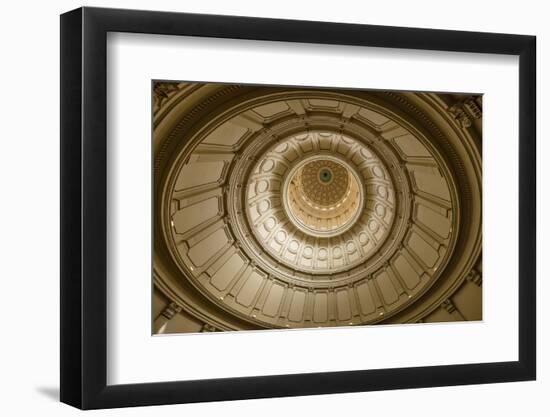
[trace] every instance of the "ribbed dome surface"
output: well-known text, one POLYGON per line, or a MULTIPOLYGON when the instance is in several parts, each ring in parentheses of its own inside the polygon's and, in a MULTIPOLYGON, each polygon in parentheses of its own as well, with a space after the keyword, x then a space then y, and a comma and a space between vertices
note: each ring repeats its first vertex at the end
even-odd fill
POLYGON ((359 262, 363 262, 382 245, 392 224, 395 210, 392 181, 381 160, 362 143, 345 136, 326 132, 314 132, 292 136, 282 140, 260 157, 250 176, 246 194, 248 223, 243 228, 249 227, 263 247, 277 262, 310 274, 325 274, 352 267, 359 262), (331 180, 324 184, 320 176, 324 168, 331 171, 331 180))
MULTIPOLYGON (((462 241, 459 255, 454 250, 461 228, 480 234, 480 218, 471 215, 478 200, 458 197, 458 177, 463 195, 470 196, 477 183, 475 177, 465 178, 458 154, 467 142, 457 139, 452 142, 458 151, 453 151, 444 135, 436 136, 447 155, 443 157, 429 130, 421 131, 403 118, 404 113, 429 126, 430 120, 405 103, 402 95, 364 94, 359 92, 337 93, 311 89, 284 90, 204 85, 204 93, 197 85, 180 93, 188 102, 171 100, 165 118, 178 113, 177 128, 169 128, 156 158, 168 161, 157 186, 162 198, 158 209, 161 239, 166 242, 164 269, 157 268, 160 284, 182 301, 193 291, 197 292, 188 306, 199 317, 202 311, 215 311, 214 328, 261 328, 310 327, 376 323, 401 313, 406 320, 418 320, 412 307, 431 288, 436 288, 434 297, 443 301, 446 293, 477 258, 480 248, 476 240, 462 241), (217 99, 223 103, 223 111, 208 113, 217 99), (200 93, 209 98, 196 107, 192 98, 200 93), (461 218, 472 220, 462 224, 461 218)), ((440 108, 442 104, 429 102, 425 108, 440 108)), ((432 304, 424 303, 419 311, 430 311, 432 304)), ((452 118, 440 123, 455 123, 452 118)))
POLYGON ((345 197, 349 197, 350 174, 346 168, 340 163, 327 159, 322 158, 304 164, 299 171, 297 181, 299 189, 304 201, 312 208, 330 210, 342 203, 345 197))

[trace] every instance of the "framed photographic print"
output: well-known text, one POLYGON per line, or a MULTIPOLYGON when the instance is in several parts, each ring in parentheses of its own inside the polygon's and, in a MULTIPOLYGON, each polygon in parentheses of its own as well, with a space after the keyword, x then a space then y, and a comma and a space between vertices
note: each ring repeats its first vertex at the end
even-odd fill
POLYGON ((61 15, 61 401, 85 409, 531 380, 536 376, 535 257, 535 37, 526 36, 258 18, 90 8, 83 8, 61 15))

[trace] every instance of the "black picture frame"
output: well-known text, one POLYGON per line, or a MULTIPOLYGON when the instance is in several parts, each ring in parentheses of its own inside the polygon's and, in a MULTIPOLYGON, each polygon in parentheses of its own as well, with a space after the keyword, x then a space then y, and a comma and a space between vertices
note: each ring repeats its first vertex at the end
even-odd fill
POLYGON ((61 15, 61 310, 61 401, 82 409, 90 409, 320 394, 535 380, 536 375, 536 38, 532 36, 288 20, 96 8, 85 7, 61 15), (106 41, 108 32, 120 32, 292 42, 517 55, 519 62, 519 361, 505 362, 248 377, 107 386, 107 180, 106 41))

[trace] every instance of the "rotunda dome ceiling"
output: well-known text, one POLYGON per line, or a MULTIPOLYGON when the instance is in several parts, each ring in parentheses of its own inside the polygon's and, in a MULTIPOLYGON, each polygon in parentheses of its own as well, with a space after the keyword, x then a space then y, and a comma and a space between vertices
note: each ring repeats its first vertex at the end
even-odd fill
POLYGON ((329 209, 341 204, 345 198, 349 196, 350 188, 350 173, 342 164, 327 158, 322 158, 308 162, 301 167, 296 180, 299 191, 308 205, 315 208, 320 209, 324 208, 329 209))
MULTIPOLYGON (((477 227, 477 222, 463 226, 460 219, 467 216, 469 200, 461 201, 458 194, 457 163, 446 157, 427 139, 426 134, 405 120, 395 104, 384 106, 376 96, 297 89, 280 94, 272 92, 251 93, 201 122, 191 123, 196 108, 175 121, 186 128, 172 128, 158 155, 169 160, 157 185, 160 195, 159 230, 166 245, 166 257, 189 285, 218 308, 246 323, 260 328, 328 326, 377 323, 407 309, 438 281, 442 271, 460 267, 452 258, 460 229, 477 227)), ((480 248, 463 245, 463 254, 476 253, 480 248)), ((232 328, 232 324, 219 319, 218 326, 232 328)), ((179 289, 172 289, 179 297, 184 298, 179 289)), ((475 182, 460 179, 469 187, 475 182)))
POLYGON ((281 140, 262 155, 250 174, 246 193, 248 226, 260 244, 275 260, 292 268, 310 274, 326 274, 350 268, 359 263, 364 263, 383 243, 392 225, 395 211, 393 184, 389 174, 380 160, 365 144, 345 136, 328 132, 312 132, 295 135, 281 140), (360 250, 362 256, 352 257, 360 250))
POLYGON ((364 196, 362 184, 347 166, 325 155, 300 164, 292 175, 288 175, 286 190, 281 194, 289 218, 297 223, 299 228, 314 236, 337 235, 353 225, 359 215, 363 205, 364 196))

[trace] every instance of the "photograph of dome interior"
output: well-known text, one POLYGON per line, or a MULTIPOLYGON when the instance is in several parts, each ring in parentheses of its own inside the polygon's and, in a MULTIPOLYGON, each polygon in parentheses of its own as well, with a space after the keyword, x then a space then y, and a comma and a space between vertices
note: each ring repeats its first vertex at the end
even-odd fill
POLYGON ((152 86, 153 154, 153 274, 152 333, 158 334, 444 322, 482 320, 482 94, 415 92, 165 81, 153 81, 152 86))

